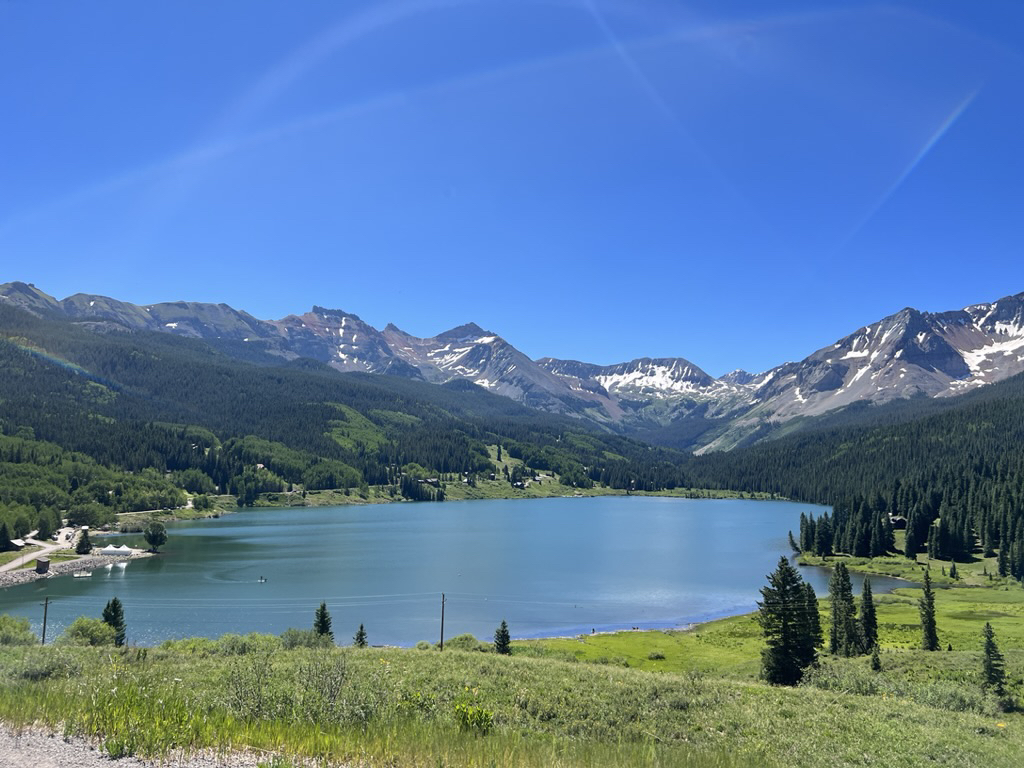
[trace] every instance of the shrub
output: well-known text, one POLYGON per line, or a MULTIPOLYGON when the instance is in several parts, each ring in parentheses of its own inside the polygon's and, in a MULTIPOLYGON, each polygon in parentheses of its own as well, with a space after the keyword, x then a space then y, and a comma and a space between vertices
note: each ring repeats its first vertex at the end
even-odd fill
POLYGON ((662 660, 666 659, 665 654, 657 650, 653 650, 647 655, 648 660, 662 660))
POLYGON ((455 703, 455 712, 456 720, 460 730, 478 735, 485 735, 492 729, 494 713, 484 707, 464 701, 460 701, 455 703))
POLYGON ((78 617, 58 639, 58 643, 69 645, 84 646, 99 646, 114 645, 116 638, 116 629, 100 619, 84 617, 78 617))
POLYGON ((493 645, 489 643, 483 643, 477 640, 473 634, 465 633, 452 638, 445 643, 445 648, 453 650, 489 652, 493 650, 493 645))
POLYGON ((0 645, 35 645, 39 640, 32 631, 29 620, 23 617, 14 617, 7 615, 0 615, 0 645))
POLYGON ((65 652, 58 649, 48 648, 37 648, 31 650, 13 665, 12 676, 19 679, 36 682, 52 678, 67 678, 80 674, 81 668, 79 662, 65 652))
POLYGON ((244 636, 232 633, 223 635, 218 642, 220 653, 224 655, 244 655, 259 652, 267 653, 281 649, 282 641, 274 635, 264 634, 254 632, 244 636))
POLYGON ((318 634, 314 629, 301 629, 289 628, 280 635, 281 645, 284 650, 290 650, 296 648, 328 648, 334 646, 330 636, 318 634))

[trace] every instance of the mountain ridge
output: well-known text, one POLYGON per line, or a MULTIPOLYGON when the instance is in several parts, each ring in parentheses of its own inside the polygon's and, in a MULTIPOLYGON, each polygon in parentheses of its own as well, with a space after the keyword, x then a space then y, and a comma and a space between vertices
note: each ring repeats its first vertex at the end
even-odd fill
POLYGON ((39 314, 56 315, 98 331, 155 331, 226 343, 248 345, 285 362, 308 356, 339 370, 405 377, 436 384, 462 379, 540 410, 576 416, 622 433, 650 432, 679 447, 702 451, 726 449, 764 435, 796 417, 814 417, 861 402, 884 404, 895 399, 952 396, 1024 372, 1024 293, 933 314, 908 307, 863 327, 795 362, 787 362, 759 374, 736 370, 716 379, 683 357, 640 357, 610 366, 548 357, 532 360, 497 333, 469 322, 427 338, 415 337, 390 323, 381 331, 346 311, 315 306, 307 313, 265 321, 227 305, 179 301, 140 306, 101 296, 78 293, 60 301, 27 283, 14 282, 0 285, 0 301, 39 314), (695 431, 694 421, 707 427, 695 431))

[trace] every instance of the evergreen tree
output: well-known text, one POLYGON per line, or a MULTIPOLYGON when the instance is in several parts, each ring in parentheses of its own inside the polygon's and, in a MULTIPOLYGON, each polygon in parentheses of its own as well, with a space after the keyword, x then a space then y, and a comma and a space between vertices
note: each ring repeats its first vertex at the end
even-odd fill
POLYGON ((814 551, 818 556, 827 557, 833 555, 833 530, 828 515, 823 515, 818 521, 815 527, 814 544, 814 551))
POLYGON ((860 652, 861 647, 851 582, 847 566, 842 561, 835 564, 829 584, 829 593, 831 612, 831 624, 829 640, 829 653, 847 657, 856 655, 860 652))
POLYGON ((818 608, 817 597, 812 585, 808 582, 803 582, 804 602, 804 608, 813 647, 820 647, 823 643, 823 633, 818 608))
POLYGON ((510 634, 506 621, 502 620, 501 624, 495 632, 494 637, 494 644, 495 650, 498 654, 511 655, 510 634))
POLYGON ((315 613, 313 628, 317 635, 329 637, 333 641, 334 637, 332 629, 332 620, 325 602, 321 602, 315 613))
POLYGON ((926 568, 922 596, 919 600, 919 608, 922 632, 922 649, 928 651, 936 651, 940 649, 936 626, 935 616, 934 593, 931 585, 930 572, 926 568))
POLYGON ((76 545, 75 552, 80 555, 89 554, 92 549, 92 545, 90 539, 88 530, 83 530, 81 535, 76 545))
POLYGON ((873 601, 873 597, 870 579, 865 577, 862 588, 860 618, 860 635, 863 653, 877 647, 878 639, 878 634, 876 610, 873 601))
POLYGON ((882 667, 879 652, 879 647, 876 643, 872 648, 870 664, 871 669, 876 672, 881 671, 882 667))
POLYGON ((361 623, 353 639, 353 646, 360 648, 366 648, 368 643, 367 638, 367 634, 363 624, 361 623))
POLYGON ((802 678, 804 669, 813 663, 815 658, 813 621, 817 611, 816 603, 810 613, 802 578, 786 558, 782 557, 776 570, 768 576, 769 585, 760 589, 763 600, 758 602, 759 609, 758 620, 762 628, 767 645, 762 651, 762 677, 770 683, 780 685, 795 685, 802 678))
POLYGON ((0 522, 0 552, 6 551, 12 549, 13 547, 8 527, 6 522, 0 522))
POLYGON ((102 613, 102 621, 113 628, 115 631, 115 646, 119 647, 124 645, 126 637, 126 625, 124 617, 123 606, 118 597, 113 597, 106 605, 102 613))
POLYGON ((1006 676, 1003 657, 996 644, 994 631, 987 621, 982 632, 984 640, 983 651, 982 686, 984 690, 993 692, 999 696, 1003 696, 1005 692, 1005 682, 1006 676))

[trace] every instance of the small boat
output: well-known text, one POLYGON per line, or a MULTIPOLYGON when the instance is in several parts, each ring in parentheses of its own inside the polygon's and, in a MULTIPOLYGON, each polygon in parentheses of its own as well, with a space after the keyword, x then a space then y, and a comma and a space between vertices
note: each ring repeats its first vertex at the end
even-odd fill
POLYGON ((80 578, 91 577, 92 573, 89 571, 77 571, 79 572, 74 572, 73 577, 76 578, 80 578))
POLYGON ((258 580, 258 583, 264 583, 268 580, 264 577, 262 576, 260 576, 258 580))

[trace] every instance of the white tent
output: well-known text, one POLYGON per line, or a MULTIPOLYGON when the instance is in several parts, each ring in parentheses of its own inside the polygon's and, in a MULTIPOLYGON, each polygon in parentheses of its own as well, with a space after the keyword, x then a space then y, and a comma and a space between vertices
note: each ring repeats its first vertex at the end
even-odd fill
POLYGON ((109 545, 99 550, 99 554, 104 555, 130 555, 133 550, 125 545, 117 546, 109 545))

